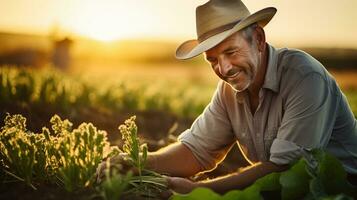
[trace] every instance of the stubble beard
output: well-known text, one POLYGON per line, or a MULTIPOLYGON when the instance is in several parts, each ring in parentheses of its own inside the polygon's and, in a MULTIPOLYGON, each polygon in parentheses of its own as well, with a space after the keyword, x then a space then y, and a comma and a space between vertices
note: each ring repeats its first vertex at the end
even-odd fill
POLYGON ((240 88, 235 87, 234 84, 229 83, 233 90, 239 93, 244 91, 249 88, 249 87, 253 82, 255 79, 257 74, 258 66, 259 66, 261 62, 262 56, 261 52, 259 52, 259 58, 255 67, 251 66, 249 72, 248 70, 244 70, 240 73, 245 73, 246 78, 245 82, 246 82, 244 86, 240 88))
POLYGON ((253 78, 253 74, 252 72, 247 70, 248 69, 245 69, 241 70, 237 77, 234 78, 240 78, 237 80, 231 80, 233 81, 226 80, 226 81, 231 87, 235 92, 242 92, 246 90, 251 85, 253 78), (242 79, 244 80, 239 80, 242 79), (244 84, 243 86, 241 85, 244 84))

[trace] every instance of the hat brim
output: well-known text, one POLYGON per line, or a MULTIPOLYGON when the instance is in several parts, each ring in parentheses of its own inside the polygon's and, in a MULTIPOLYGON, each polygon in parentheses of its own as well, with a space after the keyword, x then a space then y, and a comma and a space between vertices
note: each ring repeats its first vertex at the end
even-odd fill
POLYGON ((239 22, 232 28, 210 37, 202 42, 198 42, 198 40, 189 40, 183 43, 178 47, 176 51, 176 55, 175 55, 177 59, 184 60, 192 58, 212 48, 221 42, 225 39, 233 34, 238 31, 256 22, 262 27, 269 23, 269 22, 273 17, 277 11, 277 9, 273 7, 269 7, 258 11, 250 15, 243 19, 239 22))

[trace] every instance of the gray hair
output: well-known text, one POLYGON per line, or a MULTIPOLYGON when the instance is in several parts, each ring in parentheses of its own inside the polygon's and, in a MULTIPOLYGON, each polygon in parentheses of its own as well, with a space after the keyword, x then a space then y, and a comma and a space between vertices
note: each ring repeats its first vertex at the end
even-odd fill
POLYGON ((240 31, 240 32, 242 35, 246 40, 249 44, 251 44, 253 39, 253 34, 254 30, 258 27, 258 24, 256 23, 254 23, 250 25, 241 30, 240 31))

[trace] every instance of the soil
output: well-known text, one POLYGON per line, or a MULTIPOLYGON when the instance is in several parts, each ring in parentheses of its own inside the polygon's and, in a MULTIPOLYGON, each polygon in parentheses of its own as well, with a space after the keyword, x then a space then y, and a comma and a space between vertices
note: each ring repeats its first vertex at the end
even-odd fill
POLYGON ((32 200, 36 199, 47 200, 76 200, 101 199, 96 195, 95 191, 89 190, 84 190, 78 191, 71 193, 55 185, 43 184, 36 187, 36 191, 29 186, 22 182, 14 182, 10 183, 2 184, 0 188, 0 199, 13 200, 32 200))

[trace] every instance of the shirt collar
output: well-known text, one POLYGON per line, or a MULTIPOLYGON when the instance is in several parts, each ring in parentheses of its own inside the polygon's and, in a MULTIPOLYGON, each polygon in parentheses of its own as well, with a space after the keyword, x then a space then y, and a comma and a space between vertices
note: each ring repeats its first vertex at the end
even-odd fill
POLYGON ((272 46, 268 44, 268 64, 265 76, 265 79, 262 88, 265 88, 270 89, 275 92, 277 92, 279 91, 278 76, 278 51, 272 46))

